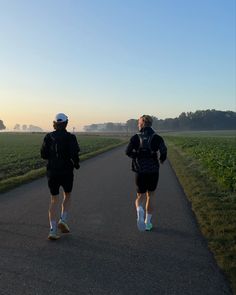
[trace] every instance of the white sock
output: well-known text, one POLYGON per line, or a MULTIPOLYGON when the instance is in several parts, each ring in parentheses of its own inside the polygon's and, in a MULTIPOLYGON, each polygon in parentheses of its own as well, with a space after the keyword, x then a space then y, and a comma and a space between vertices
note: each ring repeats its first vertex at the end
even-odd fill
POLYGON ((61 219, 65 222, 66 222, 68 214, 68 212, 64 211, 61 215, 61 219))
POLYGON ((144 210, 142 206, 138 206, 136 210, 137 210, 137 214, 139 218, 139 212, 143 212, 144 214, 144 210))
POLYGON ((56 232, 57 226, 57 222, 54 220, 50 220, 50 230, 54 231, 55 232, 56 232))
POLYGON ((145 222, 147 224, 151 223, 152 214, 148 214, 147 212, 145 222))

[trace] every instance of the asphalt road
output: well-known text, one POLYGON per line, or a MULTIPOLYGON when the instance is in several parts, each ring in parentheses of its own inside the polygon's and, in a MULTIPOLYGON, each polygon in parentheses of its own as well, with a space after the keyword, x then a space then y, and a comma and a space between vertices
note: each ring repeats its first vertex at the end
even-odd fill
POLYGON ((207 248, 207 244, 201 235, 187 200, 168 162, 161 167, 159 185, 156 198, 156 213, 153 221, 155 228, 153 232, 139 232, 136 227, 136 213, 134 207, 135 191, 134 176, 130 169, 130 160, 125 156, 123 147, 98 156, 82 163, 81 168, 76 174, 73 195, 73 204, 70 217, 71 234, 62 236, 60 240, 53 242, 47 240, 48 228, 47 214, 49 198, 49 192, 47 187, 46 178, 41 179, 13 190, 0 196, 0 295, 34 295, 104 294, 186 295, 216 295, 231 294, 228 283, 216 264, 212 255, 207 248))

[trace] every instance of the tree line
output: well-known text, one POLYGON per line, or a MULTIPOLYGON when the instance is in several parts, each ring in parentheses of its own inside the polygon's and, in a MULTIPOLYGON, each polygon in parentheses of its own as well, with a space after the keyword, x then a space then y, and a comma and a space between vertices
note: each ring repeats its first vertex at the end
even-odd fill
MULTIPOLYGON (((153 121, 153 129, 161 131, 171 131, 212 130, 236 130, 236 112, 230 111, 221 111, 213 109, 211 110, 198 110, 195 112, 182 112, 178 117, 174 118, 159 119, 152 115, 153 121)), ((130 119, 123 123, 117 123, 109 122, 101 124, 93 124, 84 126, 84 131, 89 132, 136 132, 138 119, 130 119)), ((40 127, 32 125, 22 125, 16 124, 14 128, 15 131, 43 131, 40 127)), ((1 119, 0 122, 0 130, 6 129, 6 127, 1 119)))
POLYGON ((43 129, 37 126, 31 124, 29 125, 24 124, 21 126, 20 124, 16 124, 13 129, 16 131, 23 131, 38 132, 42 132, 43 130, 43 129))
MULTIPOLYGON (((178 117, 174 118, 159 119, 152 115, 153 121, 153 129, 163 131, 194 131, 207 130, 232 130, 236 129, 236 112, 230 111, 221 111, 213 109, 211 110, 198 110, 194 112, 182 112, 178 117)), ((92 124, 83 127, 86 132, 136 132, 138 120, 136 119, 130 119, 123 123, 115 123, 111 122, 100 124, 92 124)))
MULTIPOLYGON (((22 126, 19 124, 15 124, 14 128, 12 129, 15 131, 23 131, 38 132, 42 132, 43 130, 43 129, 37 126, 33 125, 30 124, 30 125, 23 124, 22 126)), ((6 127, 3 122, 4 121, 0 120, 0 130, 5 130, 6 128, 6 127)))

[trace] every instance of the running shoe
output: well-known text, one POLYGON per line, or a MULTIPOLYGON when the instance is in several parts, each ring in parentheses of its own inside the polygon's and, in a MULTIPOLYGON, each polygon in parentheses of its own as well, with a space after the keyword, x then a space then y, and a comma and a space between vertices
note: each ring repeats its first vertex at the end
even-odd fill
POLYGON ((61 218, 58 223, 58 228, 60 229, 62 233, 69 233, 70 232, 69 225, 68 227, 67 223, 65 223, 61 218))
POLYGON ((137 226, 139 231, 145 231, 146 227, 144 220, 144 210, 139 210, 137 214, 138 214, 137 222, 137 226))
POLYGON ((49 232, 48 239, 51 240, 56 240, 60 238, 59 234, 58 236, 57 233, 53 230, 51 229, 49 232))
POLYGON ((146 227, 145 230, 147 231, 151 231, 153 227, 152 223, 146 223, 146 227))

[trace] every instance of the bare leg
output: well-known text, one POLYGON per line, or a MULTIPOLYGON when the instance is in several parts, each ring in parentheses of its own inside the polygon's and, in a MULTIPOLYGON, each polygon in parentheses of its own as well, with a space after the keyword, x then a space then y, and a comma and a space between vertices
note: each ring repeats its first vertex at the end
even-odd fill
POLYGON ((146 213, 148 214, 152 214, 154 209, 154 200, 153 202, 155 192, 153 191, 148 191, 146 194, 147 199, 146 200, 146 213))
POLYGON ((64 192, 64 196, 61 208, 61 216, 64 221, 66 221, 67 217, 68 210, 70 209, 71 203, 71 193, 68 193, 64 192))
POLYGON ((58 224, 58 228, 60 229, 62 233, 69 233, 70 231, 69 226, 67 224, 68 211, 70 207, 71 201, 71 194, 69 193, 64 192, 64 196, 63 201, 61 207, 61 216, 58 224))
POLYGON ((59 202, 59 196, 57 195, 52 195, 51 198, 49 206, 49 213, 50 231, 48 237, 49 240, 56 240, 60 238, 61 237, 57 235, 57 220, 56 222, 57 216, 57 210, 59 202))
POLYGON ((52 195, 51 198, 49 206, 49 217, 50 227, 54 229, 55 231, 56 229, 56 214, 58 206, 59 201, 59 197, 54 195, 52 195))
POLYGON ((140 206, 142 206, 142 208, 145 200, 146 195, 145 194, 137 193, 137 197, 135 202, 136 208, 136 209, 140 206))
POLYGON ((152 229, 152 225, 151 221, 152 215, 154 208, 154 193, 156 192, 152 191, 153 192, 148 191, 146 195, 147 198, 146 203, 146 219, 145 217, 146 230, 150 231, 152 229))
POLYGON ((137 197, 135 202, 137 213, 137 226, 140 231, 144 231, 145 230, 144 215, 145 213, 143 208, 143 204, 145 200, 145 194, 137 193, 137 197))
POLYGON ((51 196, 51 200, 49 206, 49 221, 54 220, 56 220, 56 213, 59 201, 59 200, 58 196, 51 196))

